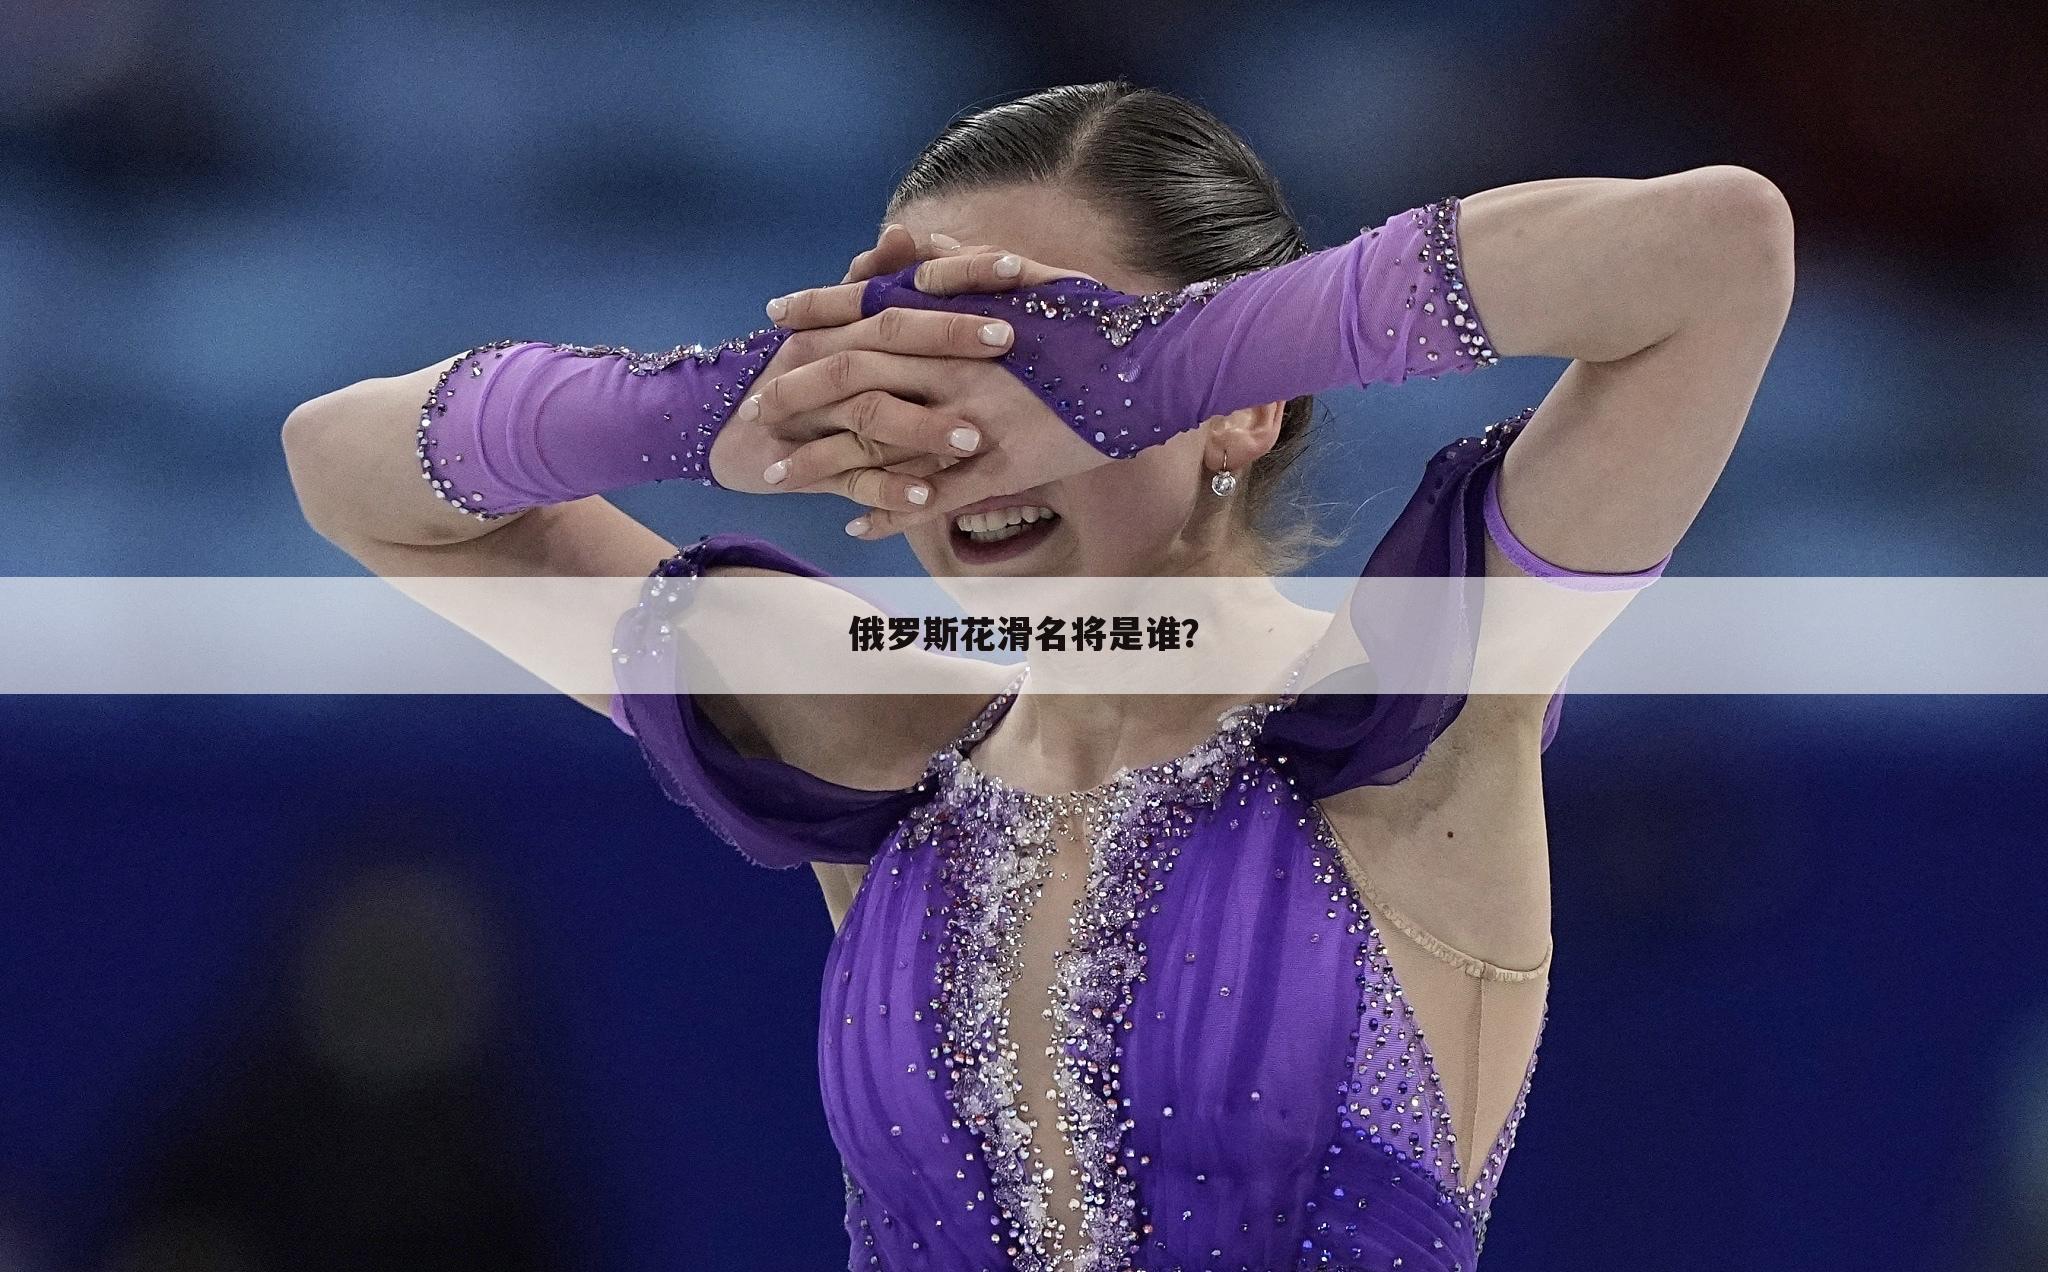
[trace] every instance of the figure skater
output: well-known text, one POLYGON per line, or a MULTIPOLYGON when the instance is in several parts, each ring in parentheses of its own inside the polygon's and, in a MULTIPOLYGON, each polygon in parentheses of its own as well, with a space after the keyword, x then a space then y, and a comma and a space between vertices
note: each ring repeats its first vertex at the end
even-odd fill
MULTIPOLYGON (((1781 192, 1753 170, 1717 165, 1649 179, 1544 179, 1421 203, 1312 253, 1265 166, 1222 121, 1177 96, 1116 82, 1049 89, 956 119, 918 156, 844 279, 768 301, 769 326, 723 343, 658 352, 529 341, 486 344, 405 375, 355 383, 299 406, 283 430, 291 473, 310 524, 379 575, 647 576, 632 613, 590 615, 588 639, 633 662, 660 653, 705 575, 797 576, 834 589, 817 569, 754 537, 720 533, 679 550, 598 496, 650 480, 682 479, 760 494, 834 492, 860 505, 846 530, 869 542, 901 532, 931 576, 1255 578, 1263 588, 1213 653, 1277 674, 1355 616, 1297 606, 1272 583, 1303 544, 1276 493, 1308 441, 1314 393, 1471 371, 1526 354, 1571 360, 1544 399, 1438 449, 1361 577, 1530 578, 1627 597, 1656 577, 1723 470, 1792 297, 1792 220, 1781 192)), ((1405 692, 1239 696, 1045 693, 1013 668, 924 650, 935 692, 901 695, 577 691, 638 740, 661 787, 756 863, 815 868, 838 931, 823 972, 819 1048, 823 1105, 844 1173, 851 1269, 1341 1269, 1472 1272, 1522 1112, 1543 1027, 1552 948, 1539 756, 1556 730, 1559 693, 1405 692)), ((1552 687, 1602 624, 1526 643, 1552 687)), ((516 659, 530 650, 523 616, 513 611, 458 620, 516 659)), ((1454 99, 1440 113, 1447 144, 1462 127, 1454 99)))

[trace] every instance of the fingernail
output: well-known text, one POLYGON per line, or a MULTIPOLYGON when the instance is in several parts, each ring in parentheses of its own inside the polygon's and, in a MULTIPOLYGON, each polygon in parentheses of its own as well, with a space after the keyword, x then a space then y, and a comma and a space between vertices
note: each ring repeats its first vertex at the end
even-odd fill
POLYGON ((790 463, 786 460, 781 460, 770 465, 764 472, 764 479, 769 485, 778 484, 786 477, 790 463))
POLYGON ((737 413, 740 420, 745 421, 751 421, 759 416, 761 409, 760 394, 754 394, 747 397, 740 406, 737 413))
POLYGON ((927 271, 920 265, 913 271, 912 282, 913 288, 920 291, 925 290, 927 271))
POLYGON ((997 259, 994 266, 995 272, 999 277, 1014 278, 1021 273, 1022 263, 1020 258, 1012 254, 1004 254, 997 259))
POLYGON ((928 487, 920 485, 908 487, 906 495, 910 502, 921 506, 927 502, 930 492, 928 487))
POLYGON ((953 429, 948 435, 948 441, 955 449, 965 452, 971 452, 978 447, 980 436, 977 430, 964 426, 953 429))
POLYGON ((787 314, 789 306, 787 297, 778 297, 767 302, 766 311, 771 319, 779 321, 787 314))
POLYGON ((940 233, 933 233, 928 236, 930 243, 941 248, 949 250, 956 249, 961 246, 960 242, 950 236, 940 233))
POLYGON ((871 523, 868 517, 862 516, 849 521, 844 528, 848 536, 859 536, 867 532, 871 523))
POLYGON ((1011 330, 1008 324, 1001 322, 989 322, 979 327, 979 337, 982 343, 993 346, 1001 346, 1007 344, 1011 337, 1011 330))

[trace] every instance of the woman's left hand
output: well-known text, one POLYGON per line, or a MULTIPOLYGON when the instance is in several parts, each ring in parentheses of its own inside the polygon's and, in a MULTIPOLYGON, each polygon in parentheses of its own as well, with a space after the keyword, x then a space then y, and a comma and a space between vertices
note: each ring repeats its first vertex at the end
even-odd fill
POLYGON ((770 303, 769 316, 788 327, 833 329, 871 313, 878 320, 906 311, 934 310, 1005 320, 1014 333, 1010 348, 996 361, 1075 434, 1110 460, 1127 458, 1238 409, 1278 402, 1357 378, 1349 343, 1316 340, 1342 303, 1343 280, 1329 278, 1329 261, 1307 258, 1269 269, 1241 271, 1152 292, 1124 293, 1084 273, 1043 264, 993 247, 949 246, 951 239, 920 246, 892 228, 885 241, 858 261, 855 272, 897 266, 865 280, 796 292, 770 303))

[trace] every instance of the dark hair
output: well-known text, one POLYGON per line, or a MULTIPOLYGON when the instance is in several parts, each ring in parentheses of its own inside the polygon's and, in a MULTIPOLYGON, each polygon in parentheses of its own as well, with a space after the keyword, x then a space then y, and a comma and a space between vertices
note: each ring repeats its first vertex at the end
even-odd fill
MULTIPOLYGON (((1208 110, 1173 94, 1117 81, 1051 88, 956 118, 918 155, 887 204, 888 219, 918 199, 1001 185, 1031 182, 1055 183, 1107 214, 1118 229, 1118 254, 1129 268, 1178 286, 1241 271, 1279 265, 1308 253, 1305 235, 1283 199, 1275 179, 1245 141, 1208 110)), ((1242 475, 1246 521, 1256 533, 1263 567, 1275 573, 1297 567, 1312 549, 1331 543, 1317 533, 1306 508, 1295 499, 1289 524, 1276 524, 1287 477, 1307 445, 1316 400, 1307 395, 1287 401, 1277 442, 1242 475)))

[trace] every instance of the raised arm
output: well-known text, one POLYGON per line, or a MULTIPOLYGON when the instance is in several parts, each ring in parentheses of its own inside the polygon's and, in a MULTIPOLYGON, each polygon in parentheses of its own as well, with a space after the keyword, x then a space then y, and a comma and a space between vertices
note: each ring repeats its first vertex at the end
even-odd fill
POLYGON ((1483 191, 1462 200, 1462 262, 1470 292, 1497 351, 1505 356, 1540 355, 1573 359, 1503 459, 1497 494, 1501 513, 1517 538, 1543 559, 1567 569, 1619 573, 1648 567, 1668 555, 1703 506, 1746 419, 1789 309, 1794 287, 1792 215, 1784 197, 1768 179, 1744 167, 1712 166, 1650 179, 1576 178, 1530 182, 1483 191))
MULTIPOLYGON (((496 588, 485 605, 448 588, 409 588, 412 596, 597 712, 610 712, 613 696, 603 686, 616 622, 637 597, 637 581, 677 549, 597 494, 657 477, 688 477, 761 492, 777 489, 766 468, 791 445, 828 435, 843 438, 842 462, 792 490, 869 496, 904 507, 918 480, 878 466, 916 456, 969 454, 978 438, 957 433, 960 423, 881 390, 833 402, 774 433, 744 421, 723 429, 740 389, 815 363, 837 365, 841 380, 872 372, 873 361, 924 355, 992 356, 981 325, 958 316, 898 314, 887 324, 767 340, 719 374, 717 360, 679 350, 646 362, 630 351, 527 344, 470 350, 411 373, 361 381, 307 401, 285 420, 285 456, 307 523, 384 578, 605 578, 627 582, 612 604, 564 604, 546 588, 496 588), (506 375, 505 350, 517 352, 520 375, 506 375)), ((850 788, 900 786, 980 702, 935 695, 872 702, 850 693, 814 698, 704 694, 696 704, 740 753, 782 760, 850 788)), ((812 862, 836 927, 860 882, 860 866, 812 862)), ((806 620, 790 611, 757 626, 763 632, 806 620)), ((846 599, 834 597, 829 622, 846 624, 846 599)), ((707 654, 716 665, 719 633, 706 633, 707 654)), ((798 604, 786 589, 777 604, 798 604)))
MULTIPOLYGON (((826 436, 848 439, 839 463, 800 486, 913 508, 923 480, 877 464, 943 463, 971 452, 979 439, 958 420, 880 389, 763 426, 734 411, 745 391, 805 366, 888 366, 994 354, 978 323, 948 315, 897 315, 895 321, 800 335, 767 329, 710 349, 691 345, 647 356, 622 348, 514 342, 485 345, 405 375, 363 381, 315 398, 290 413, 282 435, 288 466, 309 524, 376 573, 389 577, 592 577, 639 579, 675 549, 600 497, 601 493, 662 479, 771 492, 768 464, 792 445, 826 436)), ((545 594, 504 589, 504 611, 443 613, 552 683, 570 680, 551 655, 563 649, 605 651, 630 595, 610 612, 554 614, 545 594)), ((577 676, 572 695, 595 710, 608 711, 611 694, 577 676)), ((773 744, 796 726, 750 719, 744 732, 773 744)))
MULTIPOLYGON (((723 428, 741 389, 806 365, 839 364, 852 374, 878 359, 892 368, 993 355, 979 323, 947 315, 898 315, 890 322, 758 343, 722 368, 710 351, 680 349, 648 359, 628 351, 527 343, 479 348, 406 374, 366 380, 315 398, 291 412, 282 434, 290 474, 309 524, 372 571, 395 580, 451 577, 617 579, 621 585, 614 604, 566 604, 549 588, 495 587, 484 605, 458 588, 399 584, 418 600, 596 711, 609 712, 613 695, 605 689, 616 622, 636 601, 639 581, 675 547, 598 495, 654 478, 690 478, 748 490, 776 490, 765 468, 790 446, 829 434, 847 439, 842 462, 800 489, 875 497, 905 508, 919 480, 878 463, 942 462, 972 449, 957 420, 882 390, 825 405, 773 433, 742 420, 723 428)), ((879 788, 905 783, 975 704, 935 695, 877 701, 853 696, 706 696, 697 699, 707 718, 743 753, 782 759, 844 786, 879 788)), ((845 868, 818 867, 836 921, 850 885, 845 868)), ((715 666, 726 631, 707 633, 701 643, 715 666)), ((806 619, 792 612, 760 625, 767 634, 806 619)), ((845 627, 845 598, 834 597, 827 622, 845 627)), ((797 604, 794 589, 777 593, 777 604, 797 604)))
MULTIPOLYGON (((1391 385, 1491 366, 1504 356, 1551 355, 1577 360, 1517 443, 1500 495, 1508 519, 1530 548, 1576 570, 1623 572, 1661 560, 1697 513, 1739 430, 1789 305, 1792 286, 1792 219, 1782 195, 1759 173, 1724 164, 1651 179, 1579 178, 1530 182, 1431 203, 1368 227, 1348 242, 1287 263, 1141 297, 1116 292, 1078 273, 983 247, 938 252, 918 270, 792 294, 777 321, 800 329, 829 328, 896 305, 1004 317, 1025 333, 1008 365, 1033 386, 1077 436, 1116 459, 1230 413, 1342 386, 1391 385)), ((938 478, 929 505, 875 515, 867 537, 878 537, 995 491, 993 461, 1010 439, 991 453, 938 478)))
MULTIPOLYGON (((1489 574, 1630 573, 1657 567, 1699 511, 1740 429, 1784 320, 1792 289, 1792 218, 1771 182, 1743 167, 1714 166, 1651 179, 1574 178, 1526 183, 1427 204, 1367 228, 1350 241, 1282 265, 1135 298, 1059 268, 981 247, 939 252, 917 272, 796 294, 780 320, 802 328, 851 321, 883 304, 936 307, 1010 317, 1071 430, 1113 456, 1249 411, 1240 443, 1275 434, 1257 418, 1287 398, 1345 385, 1376 386, 1475 370, 1515 355, 1548 355, 1575 359, 1506 455, 1489 507, 1489 574)), ((1554 682, 1628 601, 1630 592, 1617 589, 1566 599, 1515 594, 1485 622, 1484 655, 1514 683, 1554 682)), ((1004 437, 992 454, 937 477, 932 504, 914 513, 878 512, 868 519, 872 538, 989 492, 1004 437)))
MULTIPOLYGON (((675 550, 665 539, 601 498, 592 497, 508 512, 490 521, 462 516, 430 494, 414 452, 422 406, 454 358, 406 374, 365 380, 314 398, 291 412, 282 431, 288 469, 308 524, 375 574, 391 578, 466 577, 639 577, 675 550)), ((442 602, 442 615, 595 710, 608 711, 610 697, 560 665, 563 649, 606 650, 610 643, 609 625, 632 599, 627 595, 616 612, 564 613, 538 595, 507 587, 501 597, 508 608, 485 613, 454 613, 442 602), (562 631, 564 621, 581 629, 562 631)), ((421 600, 436 605, 435 593, 423 593, 421 600)))

